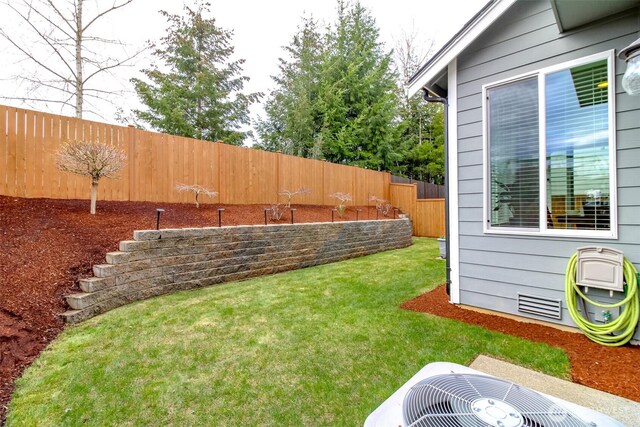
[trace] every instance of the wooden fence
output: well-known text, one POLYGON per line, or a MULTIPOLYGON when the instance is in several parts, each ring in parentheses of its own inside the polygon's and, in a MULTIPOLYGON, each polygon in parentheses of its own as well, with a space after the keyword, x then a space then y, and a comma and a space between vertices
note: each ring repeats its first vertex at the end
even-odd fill
POLYGON ((178 192, 175 186, 179 184, 198 184, 218 192, 217 198, 204 198, 203 203, 242 204, 269 204, 286 201, 277 194, 283 190, 295 190, 302 187, 310 189, 311 193, 297 196, 294 204, 332 205, 337 201, 329 196, 335 192, 352 193, 353 199, 350 205, 368 206, 371 195, 390 200, 393 204, 411 215, 415 235, 434 237, 444 234, 444 204, 442 199, 417 200, 415 184, 392 184, 389 173, 336 164, 247 148, 175 136, 10 107, 0 106, 0 195, 31 198, 89 199, 90 178, 59 171, 55 163, 56 152, 65 140, 97 140, 114 145, 127 153, 128 160, 118 179, 105 179, 100 182, 98 196, 99 200, 146 201, 173 203, 192 203, 192 195, 178 192))
POLYGON ((282 190, 295 190, 302 187, 312 190, 309 194, 298 196, 293 202, 303 204, 331 205, 337 202, 329 195, 336 192, 352 193, 354 205, 367 205, 371 195, 388 199, 390 177, 388 173, 240 147, 151 132, 129 127, 123 127, 22 109, 0 106, 0 194, 27 198, 40 197, 64 199, 81 199, 89 197, 90 179, 60 171, 55 166, 55 155, 62 142, 69 140, 92 139, 115 145, 127 153, 127 164, 117 180, 105 179, 101 181, 98 195, 100 200, 154 201, 172 203, 190 203, 193 195, 176 191, 176 184, 198 184, 216 191, 220 194, 214 199, 204 198, 203 203, 246 204, 268 204, 283 200, 277 193, 282 190))
POLYGON ((390 200, 392 204, 411 216, 413 223, 413 235, 427 237, 437 237, 444 236, 445 230, 444 199, 417 199, 417 193, 416 184, 402 184, 390 183, 390 200))
POLYGON ((416 184, 417 194, 418 199, 424 199, 445 198, 445 189, 444 185, 439 185, 423 181, 414 180, 410 178, 401 177, 393 175, 391 177, 391 183, 416 184))

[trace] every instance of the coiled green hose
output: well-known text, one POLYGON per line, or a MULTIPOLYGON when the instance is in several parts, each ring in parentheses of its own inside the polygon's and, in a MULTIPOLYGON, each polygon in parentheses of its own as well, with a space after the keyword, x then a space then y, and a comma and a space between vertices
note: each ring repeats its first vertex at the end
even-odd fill
POLYGON ((573 254, 568 264, 565 279, 565 290, 568 310, 573 320, 589 339, 600 344, 613 347, 623 345, 630 341, 634 334, 640 315, 640 302, 638 298, 638 272, 632 263, 625 258, 623 269, 626 286, 626 295, 624 299, 614 304, 605 304, 591 300, 584 295, 576 283, 576 276, 577 254, 573 254), (624 306, 619 317, 608 323, 598 324, 588 321, 579 311, 577 305, 579 296, 590 304, 605 309, 609 309, 624 306))

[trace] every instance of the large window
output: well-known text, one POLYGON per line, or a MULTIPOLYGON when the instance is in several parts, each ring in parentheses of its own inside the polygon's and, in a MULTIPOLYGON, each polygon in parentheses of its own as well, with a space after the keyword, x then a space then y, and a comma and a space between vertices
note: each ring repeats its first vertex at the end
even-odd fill
POLYGON ((615 237, 615 152, 613 114, 612 51, 540 71, 505 82, 484 86, 485 136, 485 191, 486 197, 485 232, 511 232, 571 235, 590 237, 615 237))

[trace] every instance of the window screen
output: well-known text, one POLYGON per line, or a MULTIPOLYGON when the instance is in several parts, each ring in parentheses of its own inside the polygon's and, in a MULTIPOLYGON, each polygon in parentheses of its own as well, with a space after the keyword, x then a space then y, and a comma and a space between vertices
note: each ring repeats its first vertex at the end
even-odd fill
POLYGON ((538 97, 538 79, 536 77, 503 85, 487 90, 488 115, 489 170, 490 192, 490 215, 488 219, 492 227, 501 227, 539 229, 539 120, 538 97))
POLYGON ((608 68, 606 59, 585 65, 545 75, 546 104, 545 108, 546 126, 547 205, 552 218, 553 228, 578 229, 610 229, 609 206, 610 186, 609 171, 608 68))

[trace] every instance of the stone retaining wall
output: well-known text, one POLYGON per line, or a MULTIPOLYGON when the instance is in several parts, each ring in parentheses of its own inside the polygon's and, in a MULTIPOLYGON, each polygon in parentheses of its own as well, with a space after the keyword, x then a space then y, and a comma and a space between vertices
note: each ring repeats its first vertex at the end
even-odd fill
POLYGON ((106 264, 93 266, 94 277, 79 280, 83 293, 69 295, 65 298, 72 309, 62 315, 69 324, 79 322, 128 303, 181 290, 191 289, 333 262, 397 248, 407 247, 411 244, 412 228, 409 219, 394 220, 252 226, 197 228, 134 231, 134 240, 120 242, 119 251, 106 254, 106 264))

